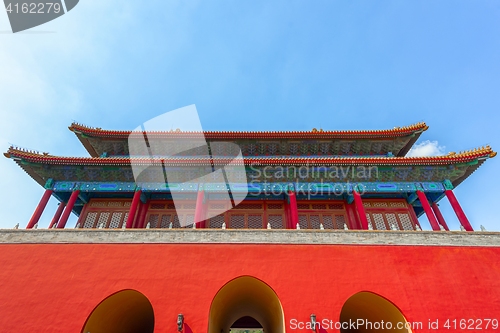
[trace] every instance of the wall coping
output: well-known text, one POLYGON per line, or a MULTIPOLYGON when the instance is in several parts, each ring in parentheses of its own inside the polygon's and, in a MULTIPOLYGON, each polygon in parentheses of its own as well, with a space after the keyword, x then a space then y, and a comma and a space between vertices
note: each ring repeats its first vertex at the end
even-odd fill
POLYGON ((373 245, 416 246, 457 246, 500 247, 500 232, 427 231, 371 231, 349 230, 252 230, 188 229, 93 229, 89 230, 67 229, 0 229, 0 244, 197 244, 310 244, 333 245, 373 245))

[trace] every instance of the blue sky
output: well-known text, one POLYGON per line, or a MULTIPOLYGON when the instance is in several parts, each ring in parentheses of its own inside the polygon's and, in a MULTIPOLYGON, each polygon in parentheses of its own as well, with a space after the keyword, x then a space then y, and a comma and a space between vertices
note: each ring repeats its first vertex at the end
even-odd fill
MULTIPOLYGON (((87 156, 86 152, 67 126, 74 120, 93 126, 112 129, 132 129, 152 117, 189 104, 196 104, 204 130, 309 130, 313 127, 327 129, 384 129, 424 121, 431 127, 419 140, 426 153, 458 151, 489 144, 495 149, 500 149, 499 129, 500 89, 500 1, 456 1, 172 1, 82 0, 71 12, 53 21, 24 33, 11 34, 6 12, 0 12, 0 144, 5 152, 10 143, 58 155, 87 156)), ((489 230, 500 230, 495 207, 500 180, 497 175, 498 161, 497 157, 486 163, 455 191, 474 228, 482 224, 489 230)), ((3 189, 0 194, 0 227, 11 228, 17 223, 25 226, 44 191, 10 160, 1 158, 3 189)), ((450 228, 458 230, 458 222, 447 201, 443 200, 441 206, 450 228)), ((53 198, 39 224, 46 227, 56 207, 53 198)))

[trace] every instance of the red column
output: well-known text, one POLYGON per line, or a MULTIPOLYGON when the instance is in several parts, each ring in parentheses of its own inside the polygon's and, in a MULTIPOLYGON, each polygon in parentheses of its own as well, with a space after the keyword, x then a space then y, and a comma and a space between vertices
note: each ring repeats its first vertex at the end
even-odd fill
POLYGON ((349 204, 346 201, 345 205, 347 218, 348 219, 347 224, 348 222, 348 228, 351 230, 360 230, 361 228, 358 223, 355 212, 355 207, 353 203, 349 204))
POLYGON ((431 207, 440 225, 442 225, 445 230, 448 231, 449 231, 449 229, 441 212, 437 204, 438 203, 433 203, 431 207))
POLYGON ((424 192, 417 190, 417 195, 421 203, 425 213, 426 214, 432 228, 432 230, 436 231, 440 231, 440 230, 437 219, 435 217, 430 205, 424 192))
POLYGON ((78 198, 78 196, 80 192, 80 190, 77 190, 73 191, 70 197, 59 222, 58 221, 57 228, 62 230, 65 226, 74 206, 78 198))
POLYGON ((64 201, 60 203, 58 207, 50 224, 48 228, 51 229, 54 225, 58 223, 59 219, 60 218, 65 206, 66 206, 66 203, 64 201))
MULTIPOLYGON (((142 214, 143 208, 143 203, 140 201, 139 200, 138 207, 137 218, 133 221, 132 228, 137 228, 138 222, 139 224, 140 215, 142 214)), ((123 222, 126 223, 126 221, 123 222)))
POLYGON ((473 231, 473 229, 470 223, 457 200, 452 190, 446 190, 445 193, 448 199, 458 218, 461 224, 467 232, 468 231, 473 231))
POLYGON ((145 217, 146 219, 146 214, 148 211, 148 205, 147 203, 143 203, 139 201, 139 212, 137 215, 137 219, 135 220, 133 228, 136 229, 144 228, 143 227, 145 217))
POLYGON ((30 220, 26 228, 27 229, 32 229, 39 220, 48 202, 53 191, 47 188, 41 199, 30 220))
POLYGON ((290 206, 289 204, 290 210, 290 216, 291 228, 296 230, 298 222, 298 210, 295 192, 290 190, 288 194, 289 196, 290 206))
POLYGON ((142 229, 146 227, 146 216, 148 215, 149 203, 147 200, 146 203, 143 205, 144 209, 141 215, 141 217, 140 222, 137 227, 142 229))
POLYGON ((204 206, 203 202, 204 196, 204 191, 198 191, 197 195, 195 211, 195 215, 194 219, 196 222, 196 228, 203 227, 204 213, 204 206))
POLYGON ((353 191, 354 201, 355 205, 358 213, 360 222, 361 222, 361 226, 363 230, 368 230, 368 222, 365 211, 360 194, 355 190, 353 191))
MULTIPOLYGON (((285 228, 288 229, 292 229, 291 224, 291 213, 289 199, 288 197, 283 200, 284 204, 285 225, 285 228)), ((265 223, 264 228, 267 228, 267 221, 266 224, 265 223)))
POLYGON ((129 212, 126 223, 126 228, 128 229, 132 228, 132 227, 137 210, 137 209, 142 191, 141 190, 137 190, 134 194, 129 212))

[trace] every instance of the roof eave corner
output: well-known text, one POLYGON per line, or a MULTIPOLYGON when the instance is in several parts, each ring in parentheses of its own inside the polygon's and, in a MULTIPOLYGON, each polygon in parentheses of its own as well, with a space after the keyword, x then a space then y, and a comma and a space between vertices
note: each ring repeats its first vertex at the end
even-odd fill
POLYGON ((405 157, 406 155, 411 149, 416 142, 420 137, 422 133, 428 129, 428 128, 427 124, 424 129, 423 127, 421 130, 415 132, 412 137, 404 147, 400 150, 396 156, 399 157, 405 157))

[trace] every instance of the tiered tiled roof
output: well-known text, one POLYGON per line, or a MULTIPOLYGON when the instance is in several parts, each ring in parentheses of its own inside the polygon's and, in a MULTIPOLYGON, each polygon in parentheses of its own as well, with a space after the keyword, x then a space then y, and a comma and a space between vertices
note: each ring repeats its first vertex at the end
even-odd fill
MULTIPOLYGON (((410 135, 420 131, 425 131, 429 127, 423 122, 403 127, 396 127, 392 129, 380 130, 356 130, 336 131, 320 130, 314 129, 310 131, 207 131, 203 132, 206 139, 299 139, 303 138, 310 139, 337 139, 348 138, 352 139, 365 138, 369 138, 373 139, 380 138, 389 138, 410 135)), ((69 128, 72 132, 84 134, 88 136, 106 138, 119 138, 126 139, 134 132, 130 131, 104 130, 100 128, 96 128, 90 127, 76 123, 73 123, 69 128)), ((177 138, 187 138, 194 135, 198 136, 201 132, 182 131, 178 129, 177 130, 165 131, 148 132, 148 135, 153 135, 177 138)), ((135 132, 141 136, 143 132, 135 132)))
MULTIPOLYGON (((312 141, 337 143, 329 148, 329 152, 322 154, 327 156, 336 155, 385 155, 391 153, 396 156, 404 156, 411 148, 422 132, 428 129, 427 125, 422 122, 413 125, 383 130, 363 130, 331 131, 319 129, 314 129, 310 131, 207 131, 202 133, 207 141, 230 141, 237 142, 242 148, 244 155, 252 155, 246 153, 244 146, 247 141, 264 143, 284 141, 307 145, 312 141)), ((74 122, 68 129, 74 132, 91 155, 95 157, 101 156, 105 151, 109 155, 128 155, 127 139, 131 136, 144 137, 144 132, 106 130, 86 126, 74 122)), ((201 132, 182 131, 178 129, 169 131, 151 132, 146 133, 149 138, 171 140, 195 138, 200 138, 201 132)), ((283 153, 276 155, 287 155, 283 153)))
MULTIPOLYGON (((244 156, 242 160, 233 161, 225 151, 211 158, 188 156, 168 157, 162 158, 162 153, 155 157, 128 157, 128 140, 131 135, 143 140, 145 132, 111 131, 74 124, 69 127, 78 137, 91 153, 91 157, 62 157, 18 148, 10 147, 4 155, 14 160, 34 179, 42 185, 49 179, 68 181, 119 179, 130 181, 132 176, 131 165, 164 165, 168 167, 201 167, 214 165, 241 164, 257 166, 384 166, 384 182, 402 178, 411 181, 423 181, 431 178, 435 181, 451 180, 455 187, 471 174, 488 158, 493 158, 497 154, 488 146, 458 153, 453 153, 443 156, 419 157, 403 157, 423 131, 428 129, 424 122, 410 126, 388 130, 362 131, 324 131, 320 130, 287 132, 203 132, 204 136, 210 144, 215 141, 234 141, 240 146, 244 156), (122 154, 102 154, 113 147, 118 147, 122 154), (262 146, 255 154, 248 147, 259 144, 262 146), (280 151, 270 154, 271 145, 280 146, 280 151), (329 147, 327 151, 318 150, 319 142, 329 147), (362 154, 369 149, 377 149, 377 154, 362 154), (385 150, 397 148, 397 152, 385 150), (299 147, 299 153, 295 153, 299 147)), ((173 144, 177 144, 191 137, 199 138, 201 133, 176 131, 146 133, 148 138, 166 138, 166 144, 161 143, 160 148, 173 144)))
MULTIPOLYGON (((497 153, 492 150, 490 146, 486 146, 468 151, 458 153, 450 153, 444 156, 416 157, 298 157, 285 158, 273 157, 244 158, 243 161, 245 165, 350 165, 405 165, 409 166, 414 165, 446 165, 471 162, 483 158, 490 158, 496 156, 497 153)), ((21 159, 26 162, 54 165, 81 165, 126 166, 132 164, 160 164, 176 166, 179 165, 189 166, 202 165, 210 165, 213 163, 217 165, 225 165, 233 160, 228 158, 218 157, 212 159, 195 157, 161 158, 155 157, 151 158, 107 157, 60 157, 51 155, 47 153, 42 153, 20 149, 21 148, 10 147, 7 153, 3 154, 8 158, 21 159)))

